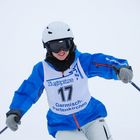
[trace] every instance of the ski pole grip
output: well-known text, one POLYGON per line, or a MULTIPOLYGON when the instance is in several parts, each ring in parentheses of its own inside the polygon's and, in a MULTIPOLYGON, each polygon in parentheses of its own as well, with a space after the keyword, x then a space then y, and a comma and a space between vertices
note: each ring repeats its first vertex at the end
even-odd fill
POLYGON ((14 119, 16 123, 19 123, 20 119, 17 115, 14 119))

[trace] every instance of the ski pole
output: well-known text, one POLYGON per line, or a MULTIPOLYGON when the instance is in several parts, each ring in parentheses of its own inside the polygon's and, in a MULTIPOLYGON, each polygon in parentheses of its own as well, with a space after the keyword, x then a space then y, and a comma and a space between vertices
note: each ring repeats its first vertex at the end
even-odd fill
POLYGON ((1 135, 8 127, 7 126, 3 128, 0 132, 1 135))
POLYGON ((130 84, 134 86, 139 92, 140 90, 140 89, 134 82, 130 81, 130 84))

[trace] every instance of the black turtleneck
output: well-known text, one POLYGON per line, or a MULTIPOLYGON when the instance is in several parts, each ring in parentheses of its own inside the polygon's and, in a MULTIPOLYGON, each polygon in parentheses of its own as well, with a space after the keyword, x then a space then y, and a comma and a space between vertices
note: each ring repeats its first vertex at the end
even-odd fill
POLYGON ((59 60, 52 55, 52 53, 48 53, 47 52, 45 61, 49 62, 52 66, 53 65, 54 68, 58 71, 59 71, 63 72, 69 68, 70 68, 71 64, 74 62, 75 56, 75 51, 69 51, 69 53, 65 60, 59 60))

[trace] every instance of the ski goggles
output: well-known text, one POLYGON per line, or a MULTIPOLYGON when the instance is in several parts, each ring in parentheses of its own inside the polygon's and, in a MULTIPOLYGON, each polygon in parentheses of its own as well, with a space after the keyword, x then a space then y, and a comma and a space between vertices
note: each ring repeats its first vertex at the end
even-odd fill
POLYGON ((47 50, 51 52, 57 53, 62 50, 65 51, 71 50, 70 49, 72 46, 72 41, 74 40, 70 39, 59 39, 61 40, 56 40, 47 42, 46 45, 47 50))

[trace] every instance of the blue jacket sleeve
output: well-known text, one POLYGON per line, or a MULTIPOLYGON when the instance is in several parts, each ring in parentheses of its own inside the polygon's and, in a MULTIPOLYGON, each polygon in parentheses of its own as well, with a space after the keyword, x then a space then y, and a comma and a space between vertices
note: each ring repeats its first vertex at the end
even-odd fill
POLYGON ((20 112, 22 116, 23 116, 32 105, 33 104, 37 101, 43 92, 44 86, 43 84, 44 80, 44 76, 42 62, 39 62, 39 63, 35 65, 33 69, 31 74, 28 79, 23 81, 23 82, 17 91, 16 90, 12 101, 12 102, 10 106, 10 110, 16 110, 20 112))
POLYGON ((113 67, 119 68, 123 67, 128 66, 128 64, 127 60, 123 59, 119 59, 112 56, 107 55, 100 53, 94 54, 84 53, 79 56, 80 62, 82 66, 84 71, 88 78, 92 77, 97 76, 107 79, 112 79, 116 80, 118 79, 117 76, 116 72, 113 67))

